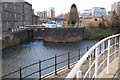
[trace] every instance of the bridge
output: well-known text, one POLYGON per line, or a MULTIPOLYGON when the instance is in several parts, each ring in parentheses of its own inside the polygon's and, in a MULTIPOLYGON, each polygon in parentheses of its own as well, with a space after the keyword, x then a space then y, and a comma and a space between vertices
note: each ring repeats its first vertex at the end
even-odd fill
POLYGON ((108 78, 120 78, 120 63, 119 65, 120 61, 120 34, 115 34, 117 35, 113 35, 103 39, 96 44, 87 51, 82 58, 78 61, 70 72, 66 77, 66 79, 81 78, 108 78), (94 57, 95 58, 91 57, 94 55, 93 54, 95 54, 94 57), (86 60, 87 58, 88 60, 86 60), (85 62, 87 61, 87 63, 85 62), (84 76, 83 74, 84 72, 84 76))
POLYGON ((71 68, 68 69, 67 67, 62 69, 63 70, 57 73, 59 74, 55 75, 51 75, 46 78, 57 78, 55 79, 63 78, 67 80, 74 80, 76 78, 78 80, 90 79, 103 78, 111 78, 111 79, 115 78, 120 79, 120 63, 119 65, 120 61, 120 34, 115 34, 117 35, 113 35, 103 39, 90 48, 81 58, 80 60, 70 65, 71 68))
POLYGON ((79 49, 78 56, 70 57, 70 52, 69 52, 66 54, 62 54, 58 56, 53 57, 46 60, 41 61, 34 63, 22 68, 20 67, 21 68, 17 70, 8 74, 2 76, 2 80, 10 75, 17 73, 19 73, 19 76, 20 80, 23 80, 30 77, 32 75, 38 73, 39 77, 35 80, 48 79, 52 78, 57 79, 63 79, 70 80, 75 79, 75 78, 79 80, 80 79, 84 79, 88 78, 92 79, 101 78, 120 78, 120 34, 116 34, 105 38, 100 41, 93 46, 89 49, 88 50, 85 54, 81 54, 79 49), (22 71, 35 65, 38 65, 39 70, 28 74, 25 77, 22 73, 22 71), (51 65, 44 68, 42 68, 42 63, 46 62, 46 61, 50 60, 55 61, 51 65), (44 75, 42 75, 42 71, 46 71, 44 70, 49 69, 52 68, 54 69, 54 71, 48 74, 44 75), (59 57, 67 55, 66 60, 60 62, 56 60, 58 59, 56 58, 61 58, 59 57), (57 68, 58 66, 59 65, 64 63, 66 63, 66 66, 59 69, 57 68), (74 58, 78 59, 78 61, 71 63, 69 62, 73 59, 76 59, 74 58))

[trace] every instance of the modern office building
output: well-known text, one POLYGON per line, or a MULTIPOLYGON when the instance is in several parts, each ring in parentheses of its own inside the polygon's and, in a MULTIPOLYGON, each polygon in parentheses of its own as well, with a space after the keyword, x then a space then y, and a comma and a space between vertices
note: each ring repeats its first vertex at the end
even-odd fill
POLYGON ((47 18, 48 16, 47 15, 47 11, 46 10, 42 12, 37 12, 37 16, 39 16, 41 18, 47 18))
POLYGON ((48 11, 48 17, 53 18, 55 17, 55 12, 54 7, 50 7, 48 11))
POLYGON ((92 13, 91 9, 88 9, 84 10, 82 15, 83 19, 87 19, 92 18, 92 13))
POLYGON ((112 4, 112 6, 111 11, 115 11, 120 17, 120 1, 118 2, 116 2, 112 4))
POLYGON ((106 14, 106 9, 101 7, 94 7, 91 9, 87 9, 83 11, 82 18, 85 19, 95 18, 100 17, 103 15, 104 17, 106 14))
POLYGON ((103 16, 106 15, 106 9, 101 7, 94 7, 90 10, 92 11, 92 16, 93 18, 97 17, 101 17, 103 14, 103 16))

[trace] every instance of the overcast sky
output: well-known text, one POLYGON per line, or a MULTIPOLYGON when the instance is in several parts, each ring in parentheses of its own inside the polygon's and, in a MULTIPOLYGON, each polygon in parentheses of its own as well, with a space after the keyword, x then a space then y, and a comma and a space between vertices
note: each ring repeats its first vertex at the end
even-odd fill
POLYGON ((111 9, 111 5, 112 3, 120 1, 120 0, 26 0, 26 1, 31 3, 33 7, 34 10, 35 8, 35 11, 39 11, 48 10, 49 7, 55 7, 55 14, 57 15, 61 13, 66 13, 71 10, 70 9, 70 8, 73 3, 75 3, 77 7, 78 11, 82 12, 84 9, 89 9, 93 7, 102 7, 106 8, 107 11, 110 11, 111 9))

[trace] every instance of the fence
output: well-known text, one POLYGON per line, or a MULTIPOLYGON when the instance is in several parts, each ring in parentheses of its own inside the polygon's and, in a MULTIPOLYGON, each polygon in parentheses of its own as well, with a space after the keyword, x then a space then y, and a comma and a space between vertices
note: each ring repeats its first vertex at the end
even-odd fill
MULTIPOLYGON (((71 57, 70 56, 71 53, 69 52, 66 54, 67 53, 63 54, 57 56, 56 54, 55 56, 45 60, 40 61, 42 60, 40 60, 37 62, 29 65, 25 67, 21 67, 17 70, 10 73, 2 76, 2 79, 8 78, 9 76, 14 74, 19 73, 19 79, 22 80, 23 80, 30 77, 31 76, 35 74, 38 74, 40 76, 37 78, 43 79, 49 76, 55 74, 56 76, 61 69, 58 69, 58 65, 63 64, 61 63, 66 63, 67 62, 67 64, 66 64, 68 69, 72 68, 71 67, 71 60, 75 59, 76 57, 78 61, 79 59, 80 61, 80 57, 81 58, 83 54, 80 53, 80 49, 79 48, 78 55, 77 56, 71 57), (25 77, 22 73, 22 71, 30 67, 35 66, 33 65, 38 65, 39 69, 39 70, 36 71, 31 73, 26 76, 25 77), (54 64, 51 65, 47 67, 43 68, 42 67, 42 63, 47 62, 45 61, 49 61, 50 60, 54 60, 54 64), (42 76, 42 72, 52 67, 53 67, 54 67, 54 71, 44 76, 42 76), (65 56, 67 56, 66 60, 64 60, 60 62, 59 63, 57 59, 63 56, 67 55, 65 56)), ((87 49, 88 51, 88 46, 87 49)))
POLYGON ((119 56, 120 52, 120 34, 115 34, 117 35, 113 35, 103 39, 103 40, 100 41, 88 50, 78 62, 70 72, 67 76, 66 79, 81 78, 85 79, 86 78, 102 78, 100 77, 104 74, 103 73, 102 71, 106 68, 107 69, 106 72, 108 75, 110 71, 109 66, 112 61, 113 61, 119 56), (93 53, 95 54, 93 57, 93 53), (84 71, 85 73, 83 76, 84 71), (84 63, 87 62, 87 64, 84 63))

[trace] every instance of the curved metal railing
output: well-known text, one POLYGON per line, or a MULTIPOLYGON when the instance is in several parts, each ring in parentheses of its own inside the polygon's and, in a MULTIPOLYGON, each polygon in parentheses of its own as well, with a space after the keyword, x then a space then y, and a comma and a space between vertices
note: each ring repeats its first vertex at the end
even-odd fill
POLYGON ((67 76, 66 79, 81 78, 100 78, 102 75, 102 71, 106 68, 107 68, 106 73, 109 74, 109 64, 113 61, 118 57, 118 52, 120 55, 120 34, 115 34, 117 35, 113 35, 103 39, 97 43, 86 52, 83 56, 77 63, 67 76), (84 63, 87 62, 87 64, 84 63), (84 73, 86 74, 83 74, 84 73))

